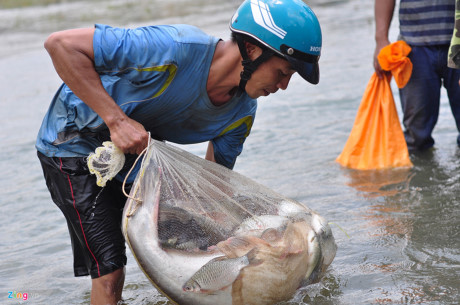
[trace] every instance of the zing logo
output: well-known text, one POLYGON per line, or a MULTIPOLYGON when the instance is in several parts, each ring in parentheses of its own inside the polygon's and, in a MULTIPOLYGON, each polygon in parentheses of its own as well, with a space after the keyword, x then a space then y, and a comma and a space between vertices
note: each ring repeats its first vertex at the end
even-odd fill
POLYGON ((28 300, 28 293, 24 293, 13 291, 8 291, 8 299, 21 299, 25 301, 28 300))

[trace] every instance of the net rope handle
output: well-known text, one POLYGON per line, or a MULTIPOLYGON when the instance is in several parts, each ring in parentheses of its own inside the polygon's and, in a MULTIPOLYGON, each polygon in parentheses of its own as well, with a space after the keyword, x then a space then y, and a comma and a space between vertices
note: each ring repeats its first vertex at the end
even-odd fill
MULTIPOLYGON (((123 181, 122 188, 123 193, 126 197, 135 201, 139 204, 142 200, 129 195, 125 190, 125 186, 127 179, 130 175, 132 171, 135 167, 138 161, 145 153, 150 147, 151 143, 151 137, 150 132, 148 132, 149 136, 148 144, 138 156, 128 172, 125 177, 123 181)), ((135 190, 134 195, 137 191, 137 188, 136 191, 135 190)), ((139 183, 138 185, 135 187, 139 187, 139 183)), ((144 161, 143 159, 142 164, 144 161)))

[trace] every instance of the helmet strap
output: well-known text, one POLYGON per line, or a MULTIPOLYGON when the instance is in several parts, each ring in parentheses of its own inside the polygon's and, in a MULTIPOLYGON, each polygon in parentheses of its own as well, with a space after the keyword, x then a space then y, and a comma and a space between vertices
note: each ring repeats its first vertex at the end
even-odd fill
POLYGON ((245 46, 243 36, 242 38, 239 34, 236 38, 241 55, 243 59, 242 61, 243 69, 240 75, 240 80, 238 88, 236 94, 237 97, 241 96, 242 93, 245 92, 245 88, 247 81, 251 78, 252 74, 260 65, 271 57, 274 53, 272 50, 264 48, 262 54, 257 58, 253 61, 250 59, 245 46))

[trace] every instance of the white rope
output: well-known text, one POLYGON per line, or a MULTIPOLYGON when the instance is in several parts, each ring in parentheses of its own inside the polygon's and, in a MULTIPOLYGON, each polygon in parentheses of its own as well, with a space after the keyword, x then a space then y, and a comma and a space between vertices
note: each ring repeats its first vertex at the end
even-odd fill
MULTIPOLYGON (((141 199, 130 196, 125 190, 125 186, 126 182, 132 171, 135 167, 138 161, 145 153, 150 147, 151 143, 150 144, 151 140, 150 132, 148 132, 149 136, 149 139, 147 147, 139 154, 134 163, 126 175, 123 182, 122 189, 123 192, 126 197, 131 199, 139 203, 142 201, 141 199)), ((141 169, 143 166, 144 160, 143 160, 141 165, 141 169)), ((136 190, 134 193, 134 195, 137 191, 137 188, 136 190)), ((137 186, 138 188, 139 183, 138 182, 137 186)))

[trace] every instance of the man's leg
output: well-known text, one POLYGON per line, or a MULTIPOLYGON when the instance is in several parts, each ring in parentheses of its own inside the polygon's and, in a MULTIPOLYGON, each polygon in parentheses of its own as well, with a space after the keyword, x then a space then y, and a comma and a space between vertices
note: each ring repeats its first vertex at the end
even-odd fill
POLYGON ((444 76, 444 87, 446 88, 448 95, 450 106, 456 123, 457 129, 459 132, 457 138, 457 144, 460 148, 460 69, 446 68, 446 72, 444 76))
POLYGON ((409 57, 413 64, 413 69, 411 77, 406 86, 400 90, 400 94, 402 109, 404 114, 403 121, 405 128, 404 133, 408 148, 410 152, 421 151, 429 148, 434 145, 434 140, 432 137, 432 132, 437 122, 439 111, 440 99, 441 77, 436 70, 437 52, 436 47, 417 47, 413 46, 409 57))
POLYGON ((104 305, 111 304, 116 305, 122 298, 122 292, 124 283, 125 275, 125 268, 121 268, 111 273, 105 275, 98 278, 92 279, 91 304, 94 305, 104 305))
POLYGON ((39 153, 38 155, 43 167, 45 179, 53 200, 63 213, 66 218, 71 238, 74 257, 74 270, 75 276, 81 276, 92 275, 92 298, 99 304, 116 304, 121 298, 124 281, 124 268, 126 264, 125 243, 121 228, 122 212, 126 199, 121 190, 121 183, 115 180, 111 181, 103 188, 97 187, 95 176, 90 174, 86 166, 85 158, 49 158, 39 153))

